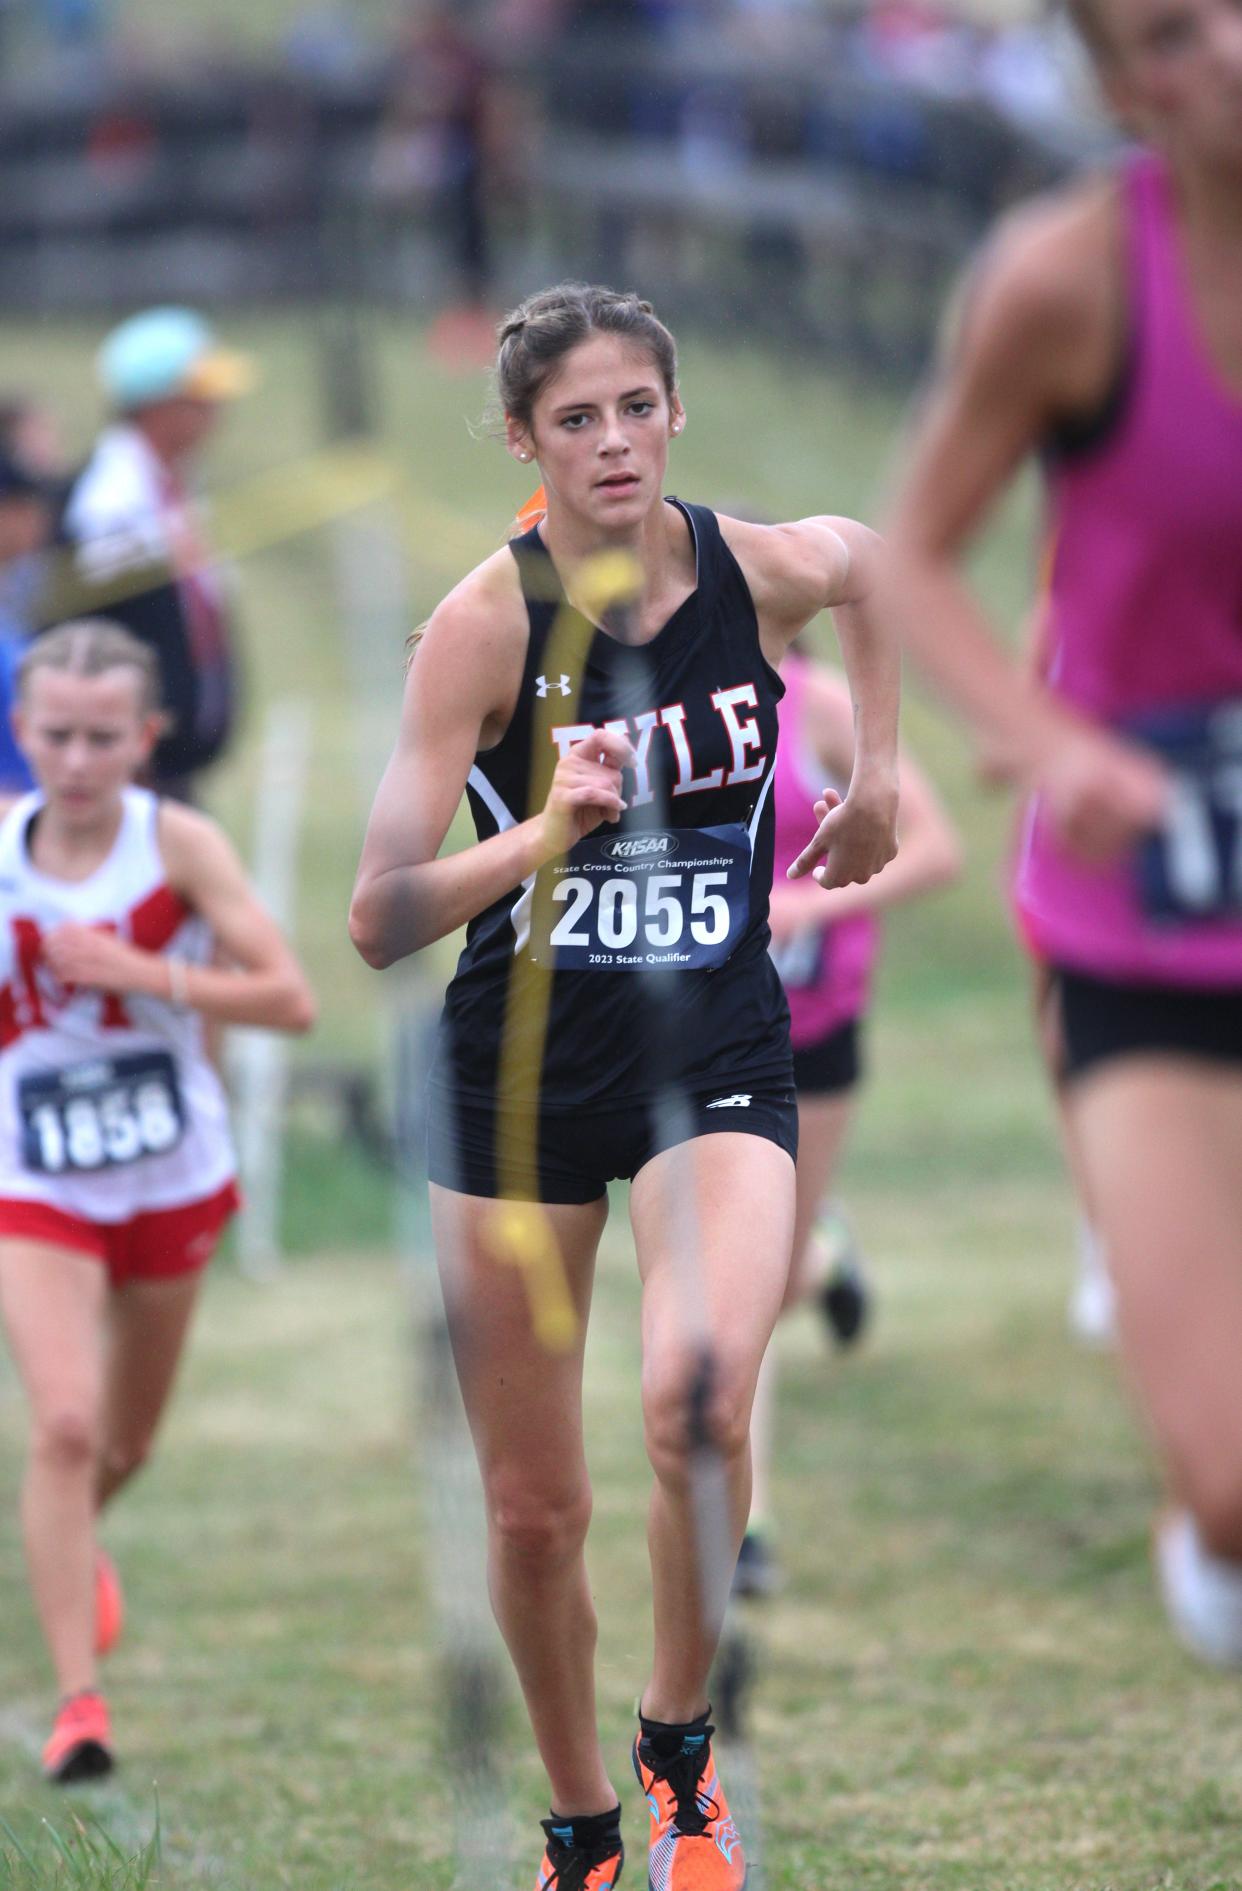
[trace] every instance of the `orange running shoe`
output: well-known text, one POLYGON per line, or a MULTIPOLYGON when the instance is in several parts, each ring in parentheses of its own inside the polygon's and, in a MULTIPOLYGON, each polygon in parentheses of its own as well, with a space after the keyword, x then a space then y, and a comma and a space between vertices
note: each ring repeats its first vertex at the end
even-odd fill
POLYGON ((62 1703, 42 1755, 44 1777, 52 1783, 67 1784, 100 1777, 112 1771, 115 1763, 111 1743, 110 1721, 105 1701, 98 1692, 88 1690, 70 1697, 62 1703))
POLYGON ((540 1822, 548 1840, 534 1891, 613 1891, 619 1880, 624 1860, 624 1851, 619 1832, 620 1807, 614 1820, 608 1821, 595 1842, 575 1843, 574 1822, 554 1818, 540 1822))
POLYGON ((109 1555, 101 1548, 97 1548, 95 1562, 95 1635, 94 1648, 97 1656, 104 1656, 114 1648, 120 1637, 124 1624, 124 1604, 123 1593, 117 1569, 109 1555))
POLYGON ((649 1891, 745 1891, 748 1864, 711 1756, 711 1737, 716 1729, 703 1718, 684 1734, 681 1751, 670 1758, 656 1754, 651 1741, 641 1731, 633 1747, 634 1768, 649 1806, 652 1820, 649 1861, 649 1891))

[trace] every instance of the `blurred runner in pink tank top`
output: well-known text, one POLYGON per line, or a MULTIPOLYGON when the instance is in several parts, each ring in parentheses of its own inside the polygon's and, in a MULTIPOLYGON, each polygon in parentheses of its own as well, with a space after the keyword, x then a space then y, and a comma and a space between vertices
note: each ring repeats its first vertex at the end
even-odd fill
POLYGON ((1008 218, 979 269, 960 334, 922 421, 892 531, 911 645, 1031 800, 1015 886, 1022 932, 1055 972, 1068 1099, 1093 1210, 1110 1257, 1129 1372, 1163 1456, 1173 1504, 1157 1534, 1158 1573, 1175 1632, 1206 1659, 1242 1665, 1242 1079, 1242 11, 1235 0, 1076 0, 1075 11, 1112 109, 1145 146, 1115 168, 1008 218), (958 569, 968 541, 1022 459, 1044 453, 1052 555, 1047 682, 1024 676, 1001 645, 958 569))
MULTIPOLYGON (((816 1222, 832 1188, 862 1070, 861 1039, 880 942, 880 911, 944 885, 960 871, 961 853, 955 830, 928 781, 907 752, 900 755, 899 850, 896 858, 865 884, 832 889, 784 879, 784 869, 801 851, 830 797, 843 798, 854 763, 853 704, 842 672, 811 661, 795 648, 781 667, 786 692, 779 706, 779 739, 774 780, 776 873, 770 906, 771 950, 789 1001, 799 1128, 793 1256, 783 1311, 816 1294, 837 1336, 852 1338, 863 1309, 861 1283, 845 1271, 835 1272, 828 1245, 816 1237, 816 1222)), ((775 1349, 770 1347, 761 1371, 752 1420, 753 1477, 751 1519, 739 1558, 735 1593, 765 1595, 777 1579, 770 1541, 770 1470, 777 1367, 775 1349)))

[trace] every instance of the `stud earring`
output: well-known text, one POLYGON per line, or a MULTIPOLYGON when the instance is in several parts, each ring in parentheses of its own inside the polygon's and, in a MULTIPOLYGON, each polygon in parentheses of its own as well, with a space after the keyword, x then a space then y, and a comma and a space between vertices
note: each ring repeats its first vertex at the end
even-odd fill
POLYGON ((518 457, 522 463, 527 463, 530 459, 530 454, 526 451, 521 451, 518 457))

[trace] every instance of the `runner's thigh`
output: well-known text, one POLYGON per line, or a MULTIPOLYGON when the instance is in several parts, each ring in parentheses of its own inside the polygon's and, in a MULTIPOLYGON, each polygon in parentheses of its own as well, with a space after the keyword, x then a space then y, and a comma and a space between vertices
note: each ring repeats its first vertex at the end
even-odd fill
POLYGON ((1071 1113, 1080 1135, 1095 1214, 1105 1239, 1117 1291, 1122 1343, 1145 1410, 1175 1472, 1197 1472, 1206 1457, 1231 1460, 1242 1470, 1242 1100, 1238 1069, 1168 1056, 1117 1059, 1095 1069, 1070 1088, 1071 1113))
POLYGON ((494 1496, 497 1478, 516 1479, 525 1487, 562 1488, 585 1477, 581 1408, 582 1366, 596 1251, 607 1213, 606 1200, 587 1204, 511 1204, 431 1186, 433 1231, 462 1392, 484 1479, 494 1496), (551 1240, 544 1266, 559 1270, 577 1315, 577 1331, 564 1351, 539 1342, 533 1324, 527 1269, 499 1256, 495 1234, 503 1212, 516 1206, 540 1219, 551 1240))
POLYGON ((96 1258, 44 1243, 0 1240, 0 1307, 14 1360, 35 1414, 42 1416, 60 1415, 73 1410, 94 1421, 100 1403, 102 1372, 102 1318, 108 1292, 106 1267, 96 1258))
POLYGON ((764 1137, 729 1132, 700 1136, 659 1153, 640 1170, 631 1188, 631 1214, 643 1287, 644 1382, 649 1386, 682 1374, 706 1342, 710 1345, 720 1391, 746 1423, 761 1360, 780 1310, 788 1274, 794 1219, 794 1164, 786 1151, 764 1137))
POLYGON ((105 1393, 105 1450, 119 1450, 125 1455, 138 1454, 152 1438, 172 1386, 197 1301, 202 1275, 198 1272, 168 1280, 132 1281, 112 1296, 109 1308, 107 1369, 105 1393))
POLYGON ((798 1298, 806 1265, 807 1251, 815 1221, 833 1184, 854 1106, 854 1090, 825 1095, 800 1095, 798 1101, 799 1134, 796 1179, 796 1215, 793 1242, 793 1260, 787 1302, 798 1298))

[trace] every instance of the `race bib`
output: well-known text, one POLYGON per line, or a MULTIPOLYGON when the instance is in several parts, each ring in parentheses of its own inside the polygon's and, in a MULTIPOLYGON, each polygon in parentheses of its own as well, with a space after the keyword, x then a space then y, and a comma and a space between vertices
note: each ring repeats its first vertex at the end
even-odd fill
POLYGON ((110 1058, 104 1057, 54 1071, 34 1072, 18 1080, 17 1099, 22 1122, 23 1156, 26 1168, 49 1174, 95 1170, 127 1164, 174 1149, 184 1133, 184 1110, 172 1057, 165 1051, 146 1051, 110 1058))
POLYGON ((714 968, 724 964, 741 939, 748 923, 751 846, 745 826, 734 824, 706 829, 666 829, 591 837, 577 843, 563 862, 539 874, 532 911, 531 952, 537 962, 563 969, 714 968))
POLYGON ((1140 894, 1145 911, 1154 919, 1167 921, 1242 917, 1242 700, 1220 704, 1185 707, 1132 724, 1134 733, 1159 752, 1173 773, 1173 793, 1162 831, 1143 842, 1139 859, 1140 894))

